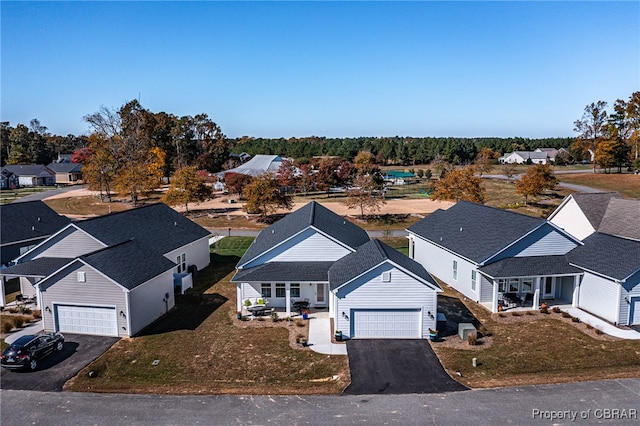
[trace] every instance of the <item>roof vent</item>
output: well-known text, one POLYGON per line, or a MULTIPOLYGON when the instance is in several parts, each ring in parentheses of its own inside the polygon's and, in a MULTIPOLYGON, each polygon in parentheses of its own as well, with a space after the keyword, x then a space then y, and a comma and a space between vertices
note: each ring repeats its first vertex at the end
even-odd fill
POLYGON ((174 221, 174 226, 177 226, 177 221, 174 221))
POLYGON ((38 216, 37 221, 40 222, 41 220, 40 216, 39 218, 38 216))
POLYGON ((35 231, 35 226, 32 226, 32 231, 35 231))
POLYGON ((275 234, 275 230, 273 228, 271 231, 272 234, 275 234))
POLYGON ((460 232, 464 231, 463 230, 462 226, 461 228, 460 226, 460 232))
POLYGON ((443 241, 443 237, 440 237, 440 241, 443 241))

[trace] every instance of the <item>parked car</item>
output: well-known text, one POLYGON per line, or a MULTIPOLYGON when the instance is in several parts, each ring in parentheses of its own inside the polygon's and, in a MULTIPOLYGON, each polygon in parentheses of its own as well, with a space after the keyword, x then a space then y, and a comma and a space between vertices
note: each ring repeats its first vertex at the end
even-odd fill
POLYGON ((36 335, 26 335, 19 338, 7 347, 0 357, 0 365, 7 369, 19 369, 24 368, 36 371, 39 361, 53 352, 62 350, 64 346, 64 337, 60 332, 36 335))

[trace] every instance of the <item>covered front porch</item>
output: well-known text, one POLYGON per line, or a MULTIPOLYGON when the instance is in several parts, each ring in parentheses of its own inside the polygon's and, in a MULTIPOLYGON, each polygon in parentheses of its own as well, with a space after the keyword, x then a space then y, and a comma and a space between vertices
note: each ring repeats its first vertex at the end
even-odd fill
POLYGON ((510 309, 539 309, 542 302, 552 305, 565 305, 569 304, 575 307, 578 305, 579 284, 582 275, 580 271, 567 263, 563 256, 547 256, 543 257, 526 257, 505 259, 481 268, 480 273, 480 303, 493 313, 510 309))
POLYGON ((251 306, 263 304, 270 308, 289 317, 300 313, 295 304, 299 302, 307 302, 310 309, 317 310, 328 310, 329 286, 328 282, 270 282, 268 283, 246 282, 237 283, 237 311, 241 312, 251 306))

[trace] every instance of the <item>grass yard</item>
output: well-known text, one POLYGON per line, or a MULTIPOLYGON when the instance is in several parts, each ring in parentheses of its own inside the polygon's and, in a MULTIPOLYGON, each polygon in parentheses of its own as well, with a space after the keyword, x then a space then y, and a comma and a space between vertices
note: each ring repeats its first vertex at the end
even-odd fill
POLYGON ((47 191, 56 188, 49 186, 40 186, 36 187, 14 189, 0 190, 0 204, 6 204, 11 203, 17 199, 21 198, 25 196, 40 192, 47 191))
MULTIPOLYGON (((152 325, 139 337, 121 340, 104 355, 81 372, 65 386, 65 390, 102 392, 196 394, 339 394, 349 383, 347 357, 320 355, 308 349, 293 349, 289 342, 289 331, 286 326, 257 328, 244 327, 235 317, 236 286, 230 282, 238 256, 212 254, 212 264, 195 277, 193 292, 177 298, 177 306, 168 315, 152 325), (87 373, 92 370, 98 373, 98 378, 89 378, 87 373), (153 360, 159 360, 158 365, 152 366, 153 360)), ((250 243, 250 239, 224 238, 218 246, 218 253, 239 252, 250 243)))
POLYGON ((65 215, 82 216, 99 216, 107 214, 111 212, 115 212, 127 210, 133 207, 131 204, 117 201, 110 203, 101 201, 99 197, 91 196, 84 196, 80 197, 54 198, 55 199, 43 200, 46 204, 59 214, 65 215))
POLYGON ((588 186, 600 189, 604 191, 615 191, 620 192, 624 197, 640 198, 640 175, 635 175, 630 173, 624 174, 618 174, 614 173, 610 174, 600 173, 587 173, 583 174, 564 174, 556 175, 559 181, 568 183, 588 186))
MULTIPOLYGON (((473 347, 464 343, 465 349, 457 349, 441 346, 436 341, 432 346, 448 372, 457 378, 456 371, 463 374, 459 381, 472 388, 479 388, 608 379, 627 377, 640 377, 640 346, 637 341, 621 340, 607 336, 593 337, 580 329, 587 330, 586 326, 562 319, 561 314, 555 313, 543 314, 537 311, 532 316, 524 313, 516 319, 506 312, 500 317, 471 302, 463 302, 491 334, 491 344, 485 347, 481 345, 473 347), (471 361, 474 357, 478 359, 479 366, 474 368, 471 361)), ((445 295, 460 297, 457 293, 447 286, 443 285, 445 295)))

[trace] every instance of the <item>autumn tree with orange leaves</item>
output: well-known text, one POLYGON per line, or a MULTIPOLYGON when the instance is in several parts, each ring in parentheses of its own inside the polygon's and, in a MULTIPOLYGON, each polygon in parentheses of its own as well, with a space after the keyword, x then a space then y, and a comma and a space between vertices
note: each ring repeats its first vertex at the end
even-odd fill
POLYGON ((472 166, 452 169, 447 171, 439 180, 436 184, 431 199, 436 200, 445 200, 456 201, 464 200, 483 204, 485 197, 485 190, 482 184, 481 178, 475 176, 475 168, 472 166))

